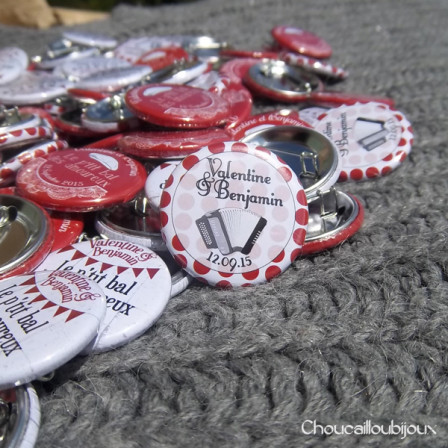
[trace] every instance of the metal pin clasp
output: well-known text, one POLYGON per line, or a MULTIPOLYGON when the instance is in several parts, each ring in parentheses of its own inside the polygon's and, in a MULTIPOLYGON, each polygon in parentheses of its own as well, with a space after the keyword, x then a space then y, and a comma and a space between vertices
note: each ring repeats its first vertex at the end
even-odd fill
POLYGON ((0 205, 0 229, 4 228, 6 226, 12 222, 17 218, 17 213, 18 215, 17 208, 14 206, 4 206, 0 205))
POLYGON ((10 407, 7 401, 3 400, 0 396, 0 444, 3 442, 6 436, 9 424, 10 417, 11 411, 10 407))

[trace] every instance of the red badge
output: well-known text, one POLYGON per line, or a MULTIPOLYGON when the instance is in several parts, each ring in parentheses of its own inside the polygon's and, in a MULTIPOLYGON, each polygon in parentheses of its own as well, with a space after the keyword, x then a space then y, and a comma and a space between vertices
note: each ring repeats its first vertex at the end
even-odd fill
POLYGON ((217 94, 199 88, 183 85, 151 84, 133 88, 127 92, 125 98, 126 103, 130 110, 143 120, 162 126, 181 128, 206 128, 224 124, 231 114, 230 104, 217 94))
POLYGON ((271 33, 274 38, 280 45, 298 53, 321 59, 330 57, 332 53, 332 49, 328 43, 318 36, 310 32, 297 27, 289 26, 276 26, 271 31, 271 33))
POLYGON ((144 65, 148 66, 152 68, 153 72, 155 72, 171 65, 177 62, 190 59, 190 56, 188 52, 182 48, 177 46, 172 46, 164 48, 157 48, 149 51, 144 54, 137 60, 136 65, 144 65))
POLYGON ((54 233, 54 239, 52 248, 52 252, 76 242, 78 238, 81 234, 84 228, 84 222, 81 215, 69 214, 65 213, 53 212, 50 215, 54 233))
POLYGON ((144 186, 147 176, 143 165, 124 155, 110 150, 84 148, 67 150, 53 153, 46 159, 38 158, 30 162, 18 172, 16 182, 17 190, 19 194, 35 201, 52 210, 83 212, 99 209, 131 200, 144 186))

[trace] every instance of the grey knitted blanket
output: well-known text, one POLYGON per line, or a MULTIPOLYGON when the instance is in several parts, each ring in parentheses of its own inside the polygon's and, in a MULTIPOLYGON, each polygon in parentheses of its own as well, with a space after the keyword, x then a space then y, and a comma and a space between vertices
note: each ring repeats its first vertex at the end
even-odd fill
MULTIPOLYGON (((77 28, 116 36, 121 41, 134 35, 205 34, 224 40, 238 48, 257 49, 270 41, 270 30, 274 25, 289 24, 313 31, 333 45, 333 62, 350 70, 350 78, 339 87, 345 91, 394 97, 398 108, 410 119, 416 135, 412 152, 400 168, 382 179, 341 185, 341 190, 355 194, 365 206, 365 223, 358 233, 338 248, 295 261, 285 273, 270 283, 247 289, 218 290, 196 284, 170 301, 160 320, 141 337, 126 346, 101 355, 78 357, 57 371, 53 381, 36 384, 42 407, 42 421, 37 447, 270 447, 448 447, 448 208, 446 197, 448 186, 448 2, 444 0, 380 0, 375 2, 360 0, 201 0, 190 3, 149 8, 120 6, 113 11, 110 19, 77 28)), ((31 55, 41 52, 45 45, 59 36, 61 28, 38 31, 1 26, 0 45, 20 45, 31 55)), ((279 107, 274 104, 257 105, 255 109, 279 107)))

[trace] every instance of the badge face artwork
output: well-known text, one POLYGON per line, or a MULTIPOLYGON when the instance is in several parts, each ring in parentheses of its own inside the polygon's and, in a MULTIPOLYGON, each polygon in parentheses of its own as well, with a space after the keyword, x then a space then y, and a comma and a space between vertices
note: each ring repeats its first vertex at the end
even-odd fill
POLYGON ((319 121, 315 125, 315 129, 325 135, 334 142, 339 151, 342 171, 338 180, 342 181, 350 180, 355 181, 383 176, 399 166, 411 151, 413 140, 413 133, 411 125, 401 112, 396 111, 378 103, 369 103, 350 106, 342 106, 338 108, 332 109, 320 117, 319 121))
POLYGON ((221 287, 242 286, 264 282, 273 278, 285 270, 300 252, 305 236, 308 217, 306 195, 297 177, 285 163, 269 151, 256 145, 237 142, 227 142, 220 144, 210 145, 187 157, 175 169, 168 179, 161 197, 160 209, 162 232, 168 248, 180 265, 193 276, 209 284, 221 287))
POLYGON ((332 55, 332 51, 331 47, 328 43, 318 36, 310 32, 294 26, 276 26, 270 31, 275 40, 281 45, 295 52, 319 59, 328 58, 332 55))
POLYGON ((84 352, 102 352, 124 344, 140 335, 153 324, 163 311, 170 297, 171 291, 171 275, 168 268, 162 259, 154 251, 130 241, 106 239, 101 240, 78 243, 51 254, 39 268, 50 270, 54 269, 81 274, 101 287, 106 297, 107 308, 106 315, 100 327, 98 335, 84 352))
POLYGON ((2 337, 0 348, 0 389, 26 383, 48 373, 62 365, 80 352, 95 336, 105 313, 106 305, 105 298, 99 286, 94 282, 76 273, 65 271, 39 271, 32 274, 17 276, 0 282, 0 329, 2 337))
POLYGON ((90 211, 129 201, 143 188, 147 176, 144 167, 138 162, 120 153, 111 150, 91 149, 70 149, 50 154, 47 159, 39 158, 32 160, 19 171, 16 181, 17 190, 22 195, 52 210, 69 211, 90 211))
POLYGON ((130 110, 142 119, 158 125, 172 127, 204 128, 222 125, 230 115, 230 104, 217 94, 199 88, 181 85, 152 84, 134 88, 127 92, 125 100, 130 110))

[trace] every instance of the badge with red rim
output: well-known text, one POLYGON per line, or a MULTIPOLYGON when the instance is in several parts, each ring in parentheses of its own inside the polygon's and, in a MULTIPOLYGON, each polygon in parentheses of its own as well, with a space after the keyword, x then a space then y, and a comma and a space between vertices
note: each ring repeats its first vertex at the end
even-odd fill
POLYGON ((98 335, 90 345, 83 350, 83 354, 92 352, 96 353, 103 352, 122 345, 138 337, 152 325, 159 317, 163 311, 171 295, 171 275, 168 268, 162 259, 154 252, 148 248, 130 241, 107 239, 99 239, 75 244, 51 253, 40 267, 42 269, 81 273, 99 286, 106 297, 107 309, 106 314, 100 325, 98 335))
POLYGON ((180 130, 163 131, 130 132, 123 135, 117 142, 119 150, 126 154, 146 159, 179 159, 184 157, 213 142, 223 142, 231 139, 229 132, 221 128, 210 128, 206 129, 180 130))
POLYGON ((207 128, 224 124, 230 115, 230 104, 218 95, 200 88, 182 85, 158 84, 151 84, 133 88, 126 93, 125 101, 130 110, 140 118, 144 120, 161 126, 177 128, 207 128))
POLYGON ((315 126, 316 130, 321 132, 334 142, 339 151, 342 168, 339 181, 345 181, 349 180, 356 181, 383 176, 395 169, 404 161, 411 150, 413 142, 413 131, 410 123, 402 113, 379 103, 372 103, 343 106, 330 110, 321 116, 315 126))
POLYGON ((155 72, 164 68, 172 65, 177 62, 190 59, 189 53, 183 48, 178 46, 172 45, 172 46, 161 48, 156 48, 149 51, 143 54, 135 63, 137 65, 144 65, 148 66, 155 72))
POLYGON ((252 58, 240 58, 232 59, 226 62, 220 67, 219 72, 220 73, 226 76, 230 79, 232 83, 237 84, 242 84, 244 76, 251 67, 261 61, 257 58, 250 57, 252 58))
POLYGON ((32 274, 17 276, 0 282, 0 319, 8 336, 7 344, 3 343, 0 349, 3 356, 0 356, 0 389, 30 382, 56 369, 74 357, 95 337, 106 310, 106 304, 103 292, 96 283, 76 273, 67 271, 39 271, 32 274))
POLYGON ((174 162, 164 162, 153 169, 149 174, 145 184, 145 194, 150 206, 154 211, 158 212, 159 210, 161 194, 168 178, 177 165, 181 162, 176 161, 174 162))
POLYGON ((46 159, 38 158, 31 161, 20 170, 16 179, 16 186, 18 194, 31 199, 49 209, 63 211, 85 212, 99 209, 131 200, 144 186, 147 177, 145 169, 142 164, 120 153, 104 149, 98 149, 80 148, 61 151, 50 154, 46 159))
POLYGON ((15 148, 39 141, 45 139, 52 139, 54 136, 54 132, 52 128, 45 126, 36 126, 27 128, 14 130, 0 135, 0 151, 15 148))
POLYGON ((331 46, 324 40, 320 37, 310 32, 297 27, 281 25, 282 26, 275 26, 271 31, 273 38, 282 46, 298 53, 319 59, 329 58, 331 56, 332 52, 331 46))
POLYGON ((282 109, 258 114, 250 117, 233 128, 229 129, 234 140, 239 140, 253 133, 268 127, 277 126, 293 126, 312 127, 309 123, 301 119, 298 112, 292 110, 282 109))
POLYGON ((220 287, 245 286, 265 282, 282 273, 300 253, 305 236, 308 219, 307 199, 302 186, 296 176, 286 164, 268 150, 256 145, 232 141, 208 146, 185 158, 175 169, 166 182, 160 203, 161 231, 169 250, 180 265, 191 275, 208 284, 220 287))

